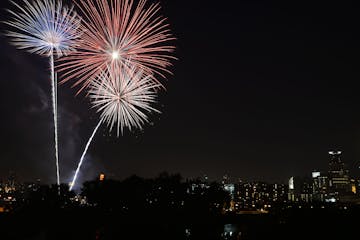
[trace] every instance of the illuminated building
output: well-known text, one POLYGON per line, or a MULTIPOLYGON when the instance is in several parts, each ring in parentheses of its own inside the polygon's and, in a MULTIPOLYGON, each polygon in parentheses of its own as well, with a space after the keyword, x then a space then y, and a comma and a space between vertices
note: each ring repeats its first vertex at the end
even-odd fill
POLYGON ((16 191, 17 187, 18 187, 16 174, 14 172, 10 172, 8 177, 7 180, 7 181, 4 186, 4 189, 6 193, 12 193, 16 191))
POLYGON ((324 201, 326 198, 328 193, 329 183, 328 177, 317 171, 313 172, 312 173, 312 177, 313 191, 314 199, 318 201, 324 201))
POLYGON ((288 186, 289 190, 288 195, 288 200, 291 201, 295 201, 295 194, 294 189, 295 191, 294 182, 294 177, 290 177, 289 181, 288 182, 288 186))
POLYGON ((234 196, 235 186, 234 184, 230 183, 226 184, 224 184, 223 187, 225 191, 229 193, 232 198, 234 196))
POLYGON ((234 195, 235 191, 235 184, 231 183, 230 184, 230 179, 228 175, 224 175, 223 178, 222 182, 222 186, 223 190, 227 192, 231 198, 230 203, 227 210, 230 211, 234 211, 235 209, 234 195))
POLYGON ((308 178, 292 177, 289 179, 288 188, 289 188, 288 195, 288 201, 293 202, 304 202, 308 203, 312 201, 313 197, 313 185, 311 181, 310 182, 308 178))
POLYGON ((287 192, 288 192, 287 188, 285 184, 276 184, 276 183, 272 185, 272 191, 271 198, 271 202, 286 202, 287 198, 287 192))
POLYGON ((351 192, 354 194, 358 193, 357 192, 356 181, 353 179, 350 180, 351 186, 351 192))
POLYGON ((282 204, 287 201, 288 187, 284 184, 270 184, 263 182, 246 182, 240 181, 235 187, 235 195, 234 199, 235 205, 234 204, 235 210, 239 213, 248 212, 250 211, 258 213, 263 212, 268 209, 277 204, 282 204))
POLYGON ((329 165, 329 170, 328 174, 329 182, 329 187, 330 193, 336 196, 339 195, 347 193, 351 191, 351 187, 350 183, 349 172, 345 167, 345 164, 342 162, 341 157, 341 151, 329 151, 330 160, 329 165))
POLYGON ((102 181, 104 181, 105 177, 105 174, 101 173, 99 176, 99 180, 102 181))
POLYGON ((230 178, 226 173, 223 177, 222 182, 223 186, 225 184, 229 184, 230 182, 230 178))
POLYGON ((208 181, 207 177, 202 177, 204 178, 198 178, 191 180, 190 180, 186 183, 188 184, 187 191, 188 194, 204 194, 207 188, 208 189, 210 187, 209 183, 206 181, 208 181))
POLYGON ((300 196, 300 200, 307 203, 312 202, 313 198, 313 192, 312 183, 308 181, 303 181, 302 183, 300 196))
POLYGON ((322 174, 318 171, 313 171, 312 174, 312 178, 316 178, 320 176, 322 174))

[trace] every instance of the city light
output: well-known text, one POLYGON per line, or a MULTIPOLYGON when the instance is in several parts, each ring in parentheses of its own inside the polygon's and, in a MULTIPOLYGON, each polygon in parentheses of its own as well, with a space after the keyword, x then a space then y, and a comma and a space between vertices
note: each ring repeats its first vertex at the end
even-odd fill
POLYGON ((316 171, 318 172, 312 172, 312 178, 316 178, 316 177, 320 176, 320 172, 316 171))
POLYGON ((104 181, 105 177, 105 175, 104 174, 100 174, 99 179, 100 181, 104 181))

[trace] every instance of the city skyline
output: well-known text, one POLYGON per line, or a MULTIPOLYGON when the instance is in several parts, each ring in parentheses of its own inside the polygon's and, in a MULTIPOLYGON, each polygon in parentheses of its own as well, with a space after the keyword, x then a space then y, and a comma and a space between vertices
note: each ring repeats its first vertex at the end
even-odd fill
MULTIPOLYGON (((186 186, 186 194, 191 195, 198 194, 202 195, 214 187, 227 195, 223 208, 224 214, 235 211, 242 215, 250 212, 257 213, 267 213, 271 210, 271 206, 274 205, 283 210, 290 207, 319 207, 324 208, 326 203, 329 208, 336 206, 341 208, 348 206, 357 206, 360 202, 359 192, 360 186, 360 179, 351 176, 345 164, 341 159, 342 151, 329 151, 329 163, 327 171, 312 171, 311 176, 291 176, 287 183, 272 183, 261 181, 248 181, 245 179, 236 179, 224 174, 221 180, 212 180, 206 175, 201 176, 189 179, 183 179, 180 174, 170 174, 164 171, 154 178, 143 178, 135 175, 129 176, 124 179, 116 179, 108 178, 105 173, 100 173, 90 181, 86 182, 74 192, 69 187, 72 185, 62 184, 63 194, 70 193, 77 197, 68 199, 68 200, 77 202, 87 194, 88 186, 99 187, 111 186, 115 188, 122 185, 116 185, 121 182, 135 186, 140 183, 149 183, 142 186, 150 191, 149 196, 159 191, 172 195, 174 191, 184 191, 186 186), (176 189, 175 184, 179 184, 176 189), (149 188, 149 184, 154 186, 149 188), (164 184, 164 189, 160 186, 164 184)), ((18 201, 23 202, 29 196, 28 192, 36 192, 42 189, 53 189, 56 185, 46 185, 39 179, 33 182, 19 182, 15 173, 11 172, 7 178, 3 179, 0 178, 0 195, 3 203, 9 203, 18 201)), ((151 205, 156 199, 146 198, 146 202, 151 205)), ((82 201, 86 204, 86 196, 82 201)))
MULTIPOLYGON (((332 172, 334 168, 334 161, 338 161, 341 166, 336 165, 335 169, 340 168, 348 178, 347 182, 351 180, 357 181, 359 178, 359 176, 355 174, 355 175, 350 171, 347 163, 342 160, 342 151, 335 150, 337 151, 328 151, 328 155, 329 161, 327 167, 319 169, 318 168, 314 168, 309 172, 302 175, 290 175, 285 179, 278 181, 268 181, 260 178, 262 177, 260 176, 248 179, 242 177, 237 175, 230 176, 225 172, 221 177, 217 178, 210 176, 204 172, 200 175, 183 177, 180 172, 172 172, 162 171, 154 176, 148 178, 157 177, 164 173, 169 174, 179 174, 182 178, 183 181, 194 180, 200 180, 202 181, 223 183, 225 182, 230 183, 253 182, 264 182, 270 184, 287 184, 291 189, 290 185, 294 186, 293 179, 295 178, 299 178, 303 180, 315 179, 319 177, 329 177, 334 174, 330 172, 332 172)), ((23 181, 21 174, 20 176, 14 171, 9 170, 7 174, 0 176, 0 180, 12 179, 21 180, 22 182, 41 182, 41 178, 28 179, 27 181, 23 181)), ((121 177, 103 172, 100 171, 85 181, 91 181, 98 178, 100 175, 103 180, 105 176, 110 176, 110 179, 119 180, 125 179, 134 176, 139 176, 134 173, 127 176, 121 177)), ((62 184, 71 184, 71 180, 70 182, 62 182, 62 184)), ((42 182, 42 184, 47 184, 47 182, 42 182)), ((79 189, 80 185, 76 188, 79 189)), ((336 173, 335 171, 335 175, 339 175, 336 173)))
MULTIPOLYGON (((176 40, 176 61, 166 85, 168 90, 160 95, 159 109, 163 114, 151 116, 152 123, 145 126, 144 130, 129 134, 119 139, 110 135, 105 127, 99 130, 90 149, 81 179, 86 181, 101 172, 122 179, 134 174, 144 177, 152 177, 163 171, 181 174, 185 177, 199 176, 205 173, 213 179, 220 179, 225 174, 236 177, 274 182, 285 182, 291 176, 302 176, 314 170, 328 169, 328 151, 341 150, 352 175, 359 176, 360 150, 360 112, 358 108, 360 97, 357 92, 359 73, 356 69, 359 64, 357 42, 358 6, 350 0, 337 5, 330 3, 324 5, 307 1, 299 3, 267 1, 228 1, 222 4, 217 4, 206 1, 178 1, 161 1, 162 12, 167 17, 176 40)), ((51 115, 50 111, 47 76, 47 59, 21 52, 10 46, 6 37, 2 33, 0 40, 2 83, 0 98, 2 108, 0 150, 1 167, 0 175, 5 175, 12 169, 25 179, 41 178, 45 182, 55 182, 54 176, 51 115)), ((75 89, 71 89, 69 84, 59 85, 59 138, 61 174, 61 182, 70 182, 78 160, 98 116, 83 95, 74 97, 75 89)), ((9 3, 3 0, 0 4, 2 10, 1 21, 8 17, 4 9, 9 7, 9 3)), ((6 30, 2 24, 1 33, 6 30)))

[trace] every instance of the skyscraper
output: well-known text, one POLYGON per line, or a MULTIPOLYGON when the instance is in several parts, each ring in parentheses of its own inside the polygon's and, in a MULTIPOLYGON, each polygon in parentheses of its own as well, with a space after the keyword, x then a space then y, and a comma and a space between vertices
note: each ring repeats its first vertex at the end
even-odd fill
POLYGON ((294 188, 295 190, 294 183, 294 178, 293 176, 291 177, 290 178, 288 182, 288 200, 291 201, 295 201, 295 197, 294 188))
POLYGON ((329 183, 328 176, 325 175, 318 171, 313 171, 312 174, 313 187, 313 191, 314 199, 319 201, 323 201, 326 199, 328 191, 329 183))
POLYGON ((349 173, 341 159, 341 151, 329 151, 330 160, 329 165, 329 170, 328 174, 329 182, 329 191, 335 195, 341 195, 345 193, 347 193, 351 191, 351 187, 350 182, 349 173))

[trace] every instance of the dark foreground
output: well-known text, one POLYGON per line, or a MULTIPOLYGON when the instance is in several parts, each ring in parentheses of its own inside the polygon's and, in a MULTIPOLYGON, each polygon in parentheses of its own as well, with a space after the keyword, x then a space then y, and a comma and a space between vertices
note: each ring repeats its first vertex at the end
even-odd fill
POLYGON ((360 205, 347 205, 335 203, 328 204, 318 203, 296 204, 282 200, 273 203, 269 213, 255 214, 229 214, 230 198, 228 193, 224 191, 222 186, 216 183, 205 184, 181 181, 181 177, 177 175, 162 174, 157 179, 144 179, 134 176, 122 181, 108 180, 101 181, 97 180, 84 183, 80 194, 76 196, 74 192, 69 191, 68 186, 62 185, 60 197, 57 186, 47 186, 31 184, 1 197, 10 201, 0 202, 7 208, 5 212, 0 211, 0 240, 127 240, 147 239, 166 240, 198 240, 202 239, 209 240, 234 239, 238 240, 261 239, 359 239, 360 226, 360 205))
POLYGON ((345 239, 349 238, 358 239, 359 234, 360 212, 358 208, 344 210, 326 209, 286 210, 281 215, 265 214, 267 215, 206 216, 177 214, 173 212, 169 215, 163 212, 159 214, 131 216, 121 215, 100 211, 95 208, 81 208, 77 209, 60 209, 44 212, 33 209, 26 209, 14 213, 0 214, 0 220, 1 232, 0 239, 8 240, 17 239, 32 239, 36 240, 45 239, 53 240, 76 239, 110 240, 121 239, 239 239, 345 239))

